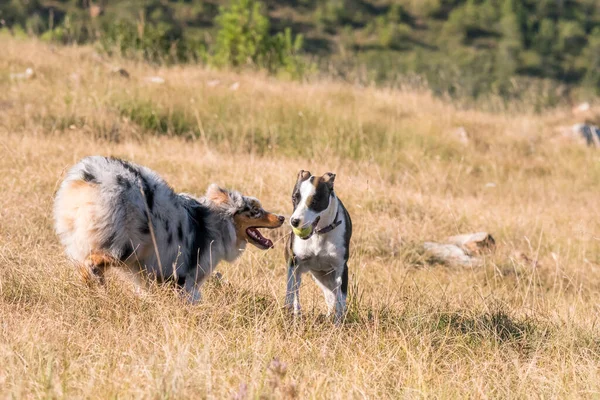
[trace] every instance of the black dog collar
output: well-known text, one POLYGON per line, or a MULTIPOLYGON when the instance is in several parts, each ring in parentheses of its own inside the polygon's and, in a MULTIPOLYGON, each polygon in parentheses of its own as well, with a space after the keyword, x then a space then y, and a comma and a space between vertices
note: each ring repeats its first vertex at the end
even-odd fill
POLYGON ((341 224, 341 220, 338 219, 339 214, 339 210, 338 213, 337 212, 336 217, 333 223, 332 223, 327 226, 317 230, 316 231, 317 234, 324 234, 329 232, 333 230, 338 226, 341 224))

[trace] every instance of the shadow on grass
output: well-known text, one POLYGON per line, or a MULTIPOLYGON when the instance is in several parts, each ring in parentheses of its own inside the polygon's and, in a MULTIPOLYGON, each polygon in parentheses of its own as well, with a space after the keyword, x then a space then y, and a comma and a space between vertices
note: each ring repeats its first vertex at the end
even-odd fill
POLYGON ((531 349, 535 348, 538 343, 546 341, 553 330, 553 326, 546 321, 529 316, 517 316, 502 306, 492 304, 488 310, 482 311, 471 309, 456 309, 443 304, 426 305, 427 301, 415 303, 415 299, 407 299, 404 308, 394 309, 387 306, 373 307, 362 305, 358 302, 351 301, 345 324, 352 327, 357 326, 377 327, 380 331, 401 331, 422 337, 429 337, 434 341, 441 339, 457 339, 462 340, 471 345, 481 344, 485 342, 500 345, 510 345, 518 350, 526 353, 531 349))
MULTIPOLYGON (((370 306, 363 301, 361 292, 352 287, 348 301, 348 311, 344 321, 338 328, 343 332, 379 332, 385 335, 402 332, 411 337, 418 338, 426 337, 434 343, 444 343, 448 340, 460 341, 471 347, 486 343, 493 345, 507 345, 526 355, 546 341, 555 330, 553 325, 547 321, 529 316, 517 316, 500 304, 489 305, 489 310, 481 311, 470 309, 453 308, 443 304, 427 304, 426 300, 407 299, 405 304, 397 308, 386 305, 370 306)), ((241 290, 230 284, 213 289, 211 296, 225 302, 223 306, 229 310, 221 323, 231 326, 235 325, 252 326, 273 323, 281 330, 307 336, 319 335, 336 328, 331 317, 326 316, 321 309, 303 309, 302 317, 296 318, 282 307, 282 302, 269 295, 247 290, 241 290)))

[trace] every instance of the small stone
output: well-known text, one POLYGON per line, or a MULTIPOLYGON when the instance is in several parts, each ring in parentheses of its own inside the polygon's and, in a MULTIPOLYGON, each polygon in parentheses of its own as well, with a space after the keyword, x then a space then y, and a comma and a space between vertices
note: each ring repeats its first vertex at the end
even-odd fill
POLYGON ((165 83, 165 79, 159 76, 149 76, 151 77, 147 77, 144 79, 148 82, 157 84, 161 84, 165 83))
POLYGON ((574 107, 573 106, 572 112, 576 114, 578 113, 582 113, 590 110, 590 104, 587 102, 583 102, 578 105, 574 107))
POLYGON ((435 262, 439 262, 445 264, 459 266, 477 266, 481 263, 479 259, 468 255, 461 247, 453 244, 446 244, 431 242, 425 242, 423 246, 425 250, 431 257, 430 261, 435 262))
POLYGON ((456 245, 460 247, 468 253, 466 254, 480 254, 486 251, 492 252, 495 251, 496 241, 488 232, 478 232, 476 233, 471 233, 452 236, 447 239, 448 243, 456 245))
POLYGON ((31 79, 35 77, 35 73, 33 69, 31 68, 27 68, 24 73, 16 73, 10 74, 10 79, 13 80, 24 80, 31 79))
POLYGON ((468 145, 469 143, 469 136, 465 128, 461 126, 454 131, 453 134, 458 141, 462 144, 464 145, 468 145))

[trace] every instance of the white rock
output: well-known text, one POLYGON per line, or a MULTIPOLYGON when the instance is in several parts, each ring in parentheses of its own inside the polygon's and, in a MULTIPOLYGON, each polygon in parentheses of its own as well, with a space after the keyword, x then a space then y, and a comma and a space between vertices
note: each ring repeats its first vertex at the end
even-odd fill
POLYGON ((165 83, 165 79, 159 76, 149 76, 151 77, 147 77, 144 79, 148 82, 158 84, 163 84, 165 83))
POLYGON ((35 77, 35 73, 33 69, 31 68, 27 68, 24 73, 14 73, 10 74, 10 79, 13 80, 25 80, 30 79, 35 77))
POLYGON ((583 102, 572 109, 573 112, 576 113, 580 113, 585 112, 590 110, 590 104, 587 102, 583 102))
POLYGON ((451 265, 462 266, 468 266, 468 267, 481 265, 481 260, 478 258, 469 256, 462 248, 454 244, 444 244, 432 242, 426 242, 422 245, 425 250, 432 258, 435 261, 451 265))
POLYGON ((462 127, 457 128, 453 133, 457 140, 464 145, 468 145, 469 143, 469 136, 465 128, 461 126, 462 127))
POLYGON ((447 239, 447 243, 458 246, 470 255, 481 253, 485 251, 493 252, 495 249, 495 240, 488 232, 477 232, 475 233, 470 233, 452 236, 447 239))

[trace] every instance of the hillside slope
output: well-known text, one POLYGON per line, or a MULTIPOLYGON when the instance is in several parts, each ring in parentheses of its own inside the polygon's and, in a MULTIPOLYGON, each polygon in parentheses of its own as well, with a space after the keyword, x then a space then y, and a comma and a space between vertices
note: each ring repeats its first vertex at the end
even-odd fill
MULTIPOLYGON (((556 104, 568 89, 578 88, 574 97, 600 93, 600 3, 593 0, 550 1, 480 0, 338 0, 316 1, 193 0, 189 1, 131 0, 71 1, 13 0, 0 7, 0 17, 8 27, 65 43, 99 42, 109 52, 116 48, 125 53, 139 52, 153 61, 177 62, 195 60, 208 61, 215 52, 218 23, 216 18, 221 7, 238 3, 241 9, 251 9, 254 3, 260 3, 274 33, 290 28, 292 33, 303 35, 304 52, 321 72, 353 82, 414 83, 416 75, 436 92, 464 98, 476 98, 492 93, 506 98, 519 97, 524 91, 535 92, 549 105, 556 104)), ((244 29, 251 30, 252 23, 248 22, 244 29)))
POLYGON ((326 82, 303 84, 277 81, 257 74, 236 75, 187 66, 157 68, 117 59, 102 59, 89 47, 52 47, 36 41, 4 38, 0 60, 0 364, 0 393, 10 397, 135 397, 340 398, 363 397, 590 397, 600 393, 600 264, 598 187, 600 180, 600 158, 598 153, 577 143, 560 140, 556 127, 577 122, 569 109, 557 109, 542 115, 521 111, 494 113, 459 109, 424 92, 368 89, 326 82), (115 155, 146 165, 161 173, 176 190, 201 194, 211 181, 257 196, 268 209, 290 216, 293 181, 299 169, 337 172, 336 189, 352 216, 355 228, 351 251, 349 313, 345 323, 336 329, 323 316, 323 299, 310 278, 303 283, 304 317, 295 323, 282 309, 286 275, 283 257, 284 228, 272 235, 277 247, 265 253, 249 249, 236 264, 219 266, 226 282, 211 281, 205 286, 203 304, 193 307, 183 304, 169 288, 155 288, 141 298, 112 278, 106 290, 88 290, 62 252, 52 228, 52 197, 65 170, 83 156, 92 154, 115 155), (483 230, 494 234, 498 250, 475 269, 430 264, 419 248, 423 240, 441 240, 448 235, 483 230), (29 80, 9 77, 28 68, 35 73, 29 80), (463 126, 470 140, 464 145, 453 133, 463 126), (128 71, 130 79, 112 71, 116 65, 128 71))

